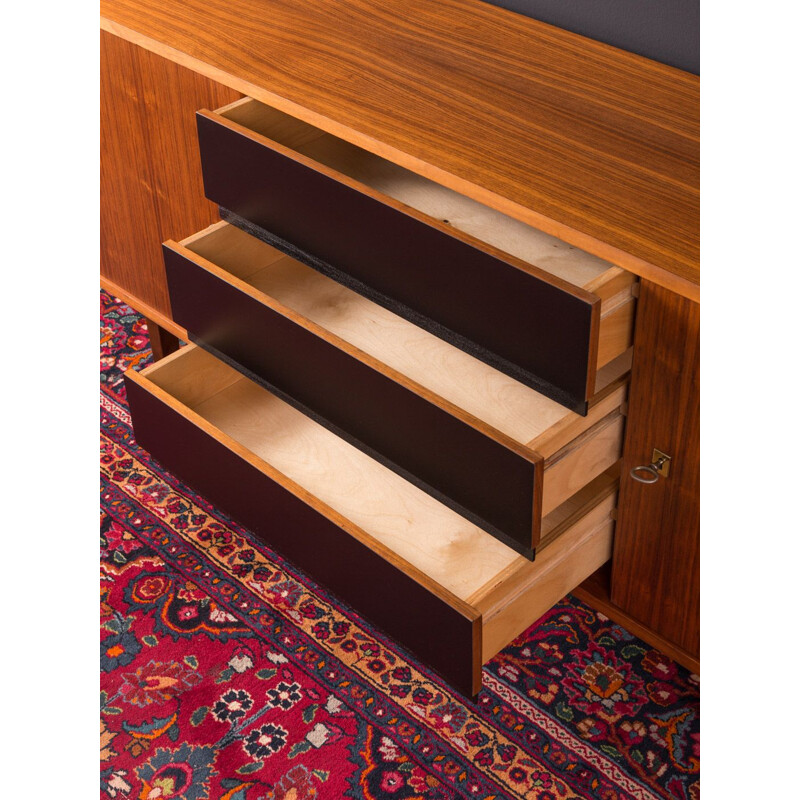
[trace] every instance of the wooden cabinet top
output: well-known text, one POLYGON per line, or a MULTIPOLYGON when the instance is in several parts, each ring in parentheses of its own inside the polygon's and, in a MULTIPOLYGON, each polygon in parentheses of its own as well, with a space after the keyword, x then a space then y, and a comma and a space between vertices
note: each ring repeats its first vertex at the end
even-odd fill
POLYGON ((699 299, 699 77, 475 0, 200 0, 101 0, 101 27, 308 122, 695 300, 699 299))

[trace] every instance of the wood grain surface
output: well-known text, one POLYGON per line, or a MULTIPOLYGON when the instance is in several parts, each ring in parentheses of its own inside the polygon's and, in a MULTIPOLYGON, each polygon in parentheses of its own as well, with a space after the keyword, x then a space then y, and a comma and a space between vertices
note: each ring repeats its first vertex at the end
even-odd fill
POLYGON ((482 662, 486 662, 539 618, 584 579, 611 558, 614 524, 609 516, 616 502, 616 496, 611 496, 579 520, 557 541, 544 549, 535 562, 526 564, 509 576, 492 592, 475 604, 482 615, 483 635, 482 662))
POLYGON ((699 294, 699 79, 695 76, 475 0, 390 0, 378 4, 364 0, 250 0, 192 0, 166 5, 155 0, 101 0, 102 27, 217 81, 262 101, 636 273, 696 299, 699 294))
POLYGON ((125 300, 161 326, 172 319, 160 246, 164 238, 182 237, 218 219, 217 208, 203 196, 194 114, 198 107, 208 104, 222 104, 238 98, 238 93, 176 63, 101 31, 101 274, 119 290, 125 300))
POLYGON ((623 447, 624 418, 616 410, 579 436, 546 461, 541 514, 548 514, 619 460, 623 447))
POLYGON ((147 133, 141 111, 139 99, 141 94, 138 55, 141 50, 125 41, 101 32, 101 98, 100 217, 101 274, 128 293, 127 302, 137 299, 167 316, 171 315, 158 238, 159 227, 153 192, 152 168, 147 156, 147 133))
POLYGON ((620 514, 615 540, 611 593, 611 601, 629 615, 694 657, 699 657, 699 582, 699 306, 647 282, 642 281, 628 413, 638 423, 630 428, 626 439, 620 489, 620 514), (629 473, 634 466, 650 464, 654 447, 671 456, 670 475, 649 486, 632 480, 629 473))

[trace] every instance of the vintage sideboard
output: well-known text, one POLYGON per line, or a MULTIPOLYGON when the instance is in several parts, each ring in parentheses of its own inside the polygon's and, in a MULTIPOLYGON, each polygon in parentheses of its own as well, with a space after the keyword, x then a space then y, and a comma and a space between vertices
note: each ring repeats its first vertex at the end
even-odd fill
POLYGON ((154 455, 468 693, 479 690, 481 665, 569 590, 696 672, 699 665, 699 78, 475 0, 296 1, 101 0, 101 284, 147 316, 156 365, 127 380, 136 436, 154 455), (197 342, 177 352, 178 338, 197 342))

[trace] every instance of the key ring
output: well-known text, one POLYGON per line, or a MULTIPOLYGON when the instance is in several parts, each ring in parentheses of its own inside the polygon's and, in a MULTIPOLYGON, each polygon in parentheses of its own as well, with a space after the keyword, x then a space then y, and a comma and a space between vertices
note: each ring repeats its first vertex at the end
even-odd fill
POLYGON ((631 477, 637 481, 646 484, 652 484, 657 482, 660 477, 654 464, 642 465, 634 467, 630 472, 631 477), (650 477, 644 477, 645 474, 650 477))
POLYGON ((639 465, 630 470, 630 476, 638 482, 645 484, 652 484, 657 482, 661 476, 667 477, 669 473, 669 468, 671 457, 658 450, 653 450, 652 462, 648 465, 639 465))

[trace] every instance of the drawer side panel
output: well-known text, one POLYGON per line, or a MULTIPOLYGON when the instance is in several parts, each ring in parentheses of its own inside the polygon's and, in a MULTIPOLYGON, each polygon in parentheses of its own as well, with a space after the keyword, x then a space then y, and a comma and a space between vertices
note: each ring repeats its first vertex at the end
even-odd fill
POLYGON ((278 247, 291 246, 291 254, 506 373, 582 414, 593 389, 599 303, 586 299, 591 296, 531 274, 427 222, 422 215, 386 197, 378 199, 241 133, 219 118, 197 114, 206 196, 228 211, 222 216, 251 232, 278 247))
POLYGON ((478 615, 467 616, 316 510, 147 390, 142 379, 134 380, 127 376, 125 381, 136 441, 168 469, 227 513, 398 641, 465 694, 472 695, 480 689, 480 627, 478 615))

